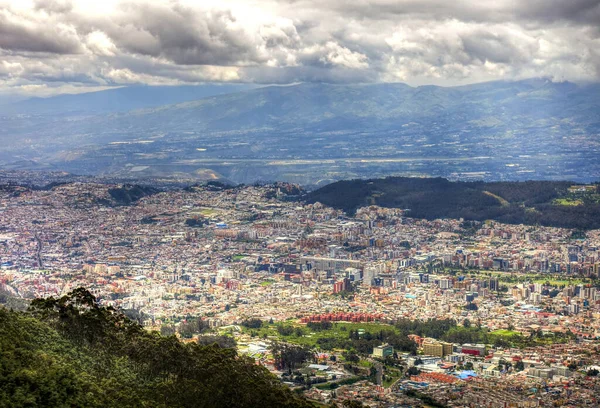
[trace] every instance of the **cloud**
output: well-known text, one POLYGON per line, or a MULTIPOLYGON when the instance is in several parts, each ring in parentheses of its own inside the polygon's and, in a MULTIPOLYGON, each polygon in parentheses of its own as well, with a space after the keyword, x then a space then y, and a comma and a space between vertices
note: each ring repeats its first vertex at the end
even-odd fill
POLYGON ((350 2, 343 0, 256 0, 251 4, 236 0, 207 1, 177 0, 107 0, 101 3, 63 0, 40 0, 28 2, 0 0, 0 90, 15 88, 30 90, 67 87, 112 86, 136 83, 161 84, 195 83, 212 81, 223 82, 291 83, 301 81, 324 82, 362 82, 403 81, 413 84, 432 83, 449 85, 496 79, 514 79, 532 76, 549 76, 571 80, 599 80, 600 73, 600 0, 499 0, 492 2, 472 0, 357 0, 350 2))
POLYGON ((34 3, 34 10, 42 10, 49 13, 58 13, 60 14, 70 12, 73 8, 73 3, 69 0, 36 0, 34 3))
POLYGON ((44 53, 65 54, 72 54, 81 52, 83 48, 78 34, 76 29, 73 25, 59 21, 53 21, 49 18, 46 24, 42 24, 39 20, 31 18, 28 16, 14 13, 9 9, 0 9, 0 49, 19 52, 24 51, 44 53))

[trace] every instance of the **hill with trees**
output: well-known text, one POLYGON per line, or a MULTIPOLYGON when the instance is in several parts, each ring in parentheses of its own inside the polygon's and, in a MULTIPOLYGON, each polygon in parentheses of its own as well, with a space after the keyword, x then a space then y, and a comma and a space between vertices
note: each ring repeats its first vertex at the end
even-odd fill
POLYGON ((258 407, 312 407, 310 403, 295 394, 283 385, 263 367, 256 365, 252 359, 238 355, 234 349, 221 347, 217 344, 182 343, 174 336, 163 336, 156 332, 149 332, 113 308, 100 307, 95 299, 87 290, 80 288, 58 299, 53 298, 33 300, 28 312, 14 312, 0 307, 0 407, 258 407))
POLYGON ((428 219, 451 218, 482 221, 490 219, 512 224, 538 225, 569 228, 586 229, 600 228, 600 198, 598 185, 584 186, 565 181, 491 182, 454 182, 441 178, 423 178, 389 177, 384 179, 350 180, 333 183, 311 192, 305 198, 308 203, 317 202, 352 213, 362 206, 375 205, 391 208, 407 209, 406 216, 428 219))

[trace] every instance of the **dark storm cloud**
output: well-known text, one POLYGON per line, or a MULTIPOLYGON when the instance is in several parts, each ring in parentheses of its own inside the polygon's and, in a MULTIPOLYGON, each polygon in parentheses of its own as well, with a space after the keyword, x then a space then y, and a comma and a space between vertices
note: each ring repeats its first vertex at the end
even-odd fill
POLYGON ((323 2, 313 0, 299 1, 292 0, 287 3, 294 7, 313 7, 319 9, 326 8, 354 18, 368 20, 392 20, 409 16, 415 18, 440 19, 457 19, 463 21, 488 22, 513 22, 517 21, 532 22, 539 21, 546 22, 567 22, 591 24, 596 24, 600 22, 600 0, 499 0, 493 1, 471 0, 456 0, 452 1, 442 0, 358 0, 354 1, 334 0, 323 2))
POLYGON ((496 34, 484 30, 480 30, 462 38, 463 44, 463 49, 467 55, 482 62, 489 61, 493 63, 504 63, 506 64, 521 61, 525 61, 532 56, 527 53, 521 48, 514 44, 510 37, 496 34))
POLYGON ((63 54, 80 53, 82 49, 81 44, 76 32, 70 27, 62 24, 40 25, 22 18, 9 12, 0 12, 0 49, 15 51, 24 51, 63 54))
POLYGON ((114 41, 126 51, 157 57, 161 56, 183 65, 202 65, 215 64, 219 65, 240 64, 251 62, 259 63, 265 61, 257 53, 254 44, 239 30, 234 27, 236 20, 229 11, 199 12, 178 4, 171 6, 137 5, 129 4, 124 7, 121 17, 106 27, 108 33, 114 41))
POLYGON ((526 19, 549 22, 564 21, 582 24, 600 25, 600 0, 530 0, 520 2, 518 8, 518 16, 526 19))

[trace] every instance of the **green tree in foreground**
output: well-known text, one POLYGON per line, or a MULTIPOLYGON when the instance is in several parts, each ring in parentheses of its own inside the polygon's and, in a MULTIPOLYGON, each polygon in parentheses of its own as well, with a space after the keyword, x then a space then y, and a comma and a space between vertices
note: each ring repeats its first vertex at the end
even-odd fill
POLYGON ((63 297, 33 300, 29 313, 13 312, 0 308, 0 408, 17 407, 235 407, 308 407, 313 406, 286 388, 263 367, 256 365, 252 359, 238 355, 233 348, 220 348, 218 344, 204 345, 180 342, 175 336, 164 337, 157 332, 148 332, 113 308, 100 307, 95 298, 85 289, 78 289, 63 297))

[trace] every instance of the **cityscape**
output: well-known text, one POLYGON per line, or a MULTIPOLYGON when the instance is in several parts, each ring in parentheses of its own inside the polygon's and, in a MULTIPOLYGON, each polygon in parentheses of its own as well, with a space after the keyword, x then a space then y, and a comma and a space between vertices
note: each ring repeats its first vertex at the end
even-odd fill
POLYGON ((414 406, 428 400, 446 406, 479 406, 483 398, 489 406, 566 406, 595 406, 599 383, 589 374, 598 371, 600 294, 600 232, 448 219, 430 221, 410 218, 400 209, 362 207, 352 216, 318 203, 308 205, 299 200, 300 187, 286 183, 232 187, 218 183, 153 192, 126 206, 113 201, 117 191, 126 191, 133 186, 77 182, 39 189, 17 186, 5 186, 0 200, 1 288, 3 293, 23 299, 59 297, 79 287, 86 287, 102 304, 130 312, 149 330, 175 334, 186 342, 217 336, 233 339, 239 353, 247 354, 309 399, 325 403, 356 399, 369 406, 414 406), (309 350, 290 376, 275 358, 274 345, 281 341, 309 350), (408 321, 431 325, 433 320, 449 327, 432 335, 417 325, 408 336, 402 327, 408 321), (357 344, 347 341, 354 332, 357 344))

